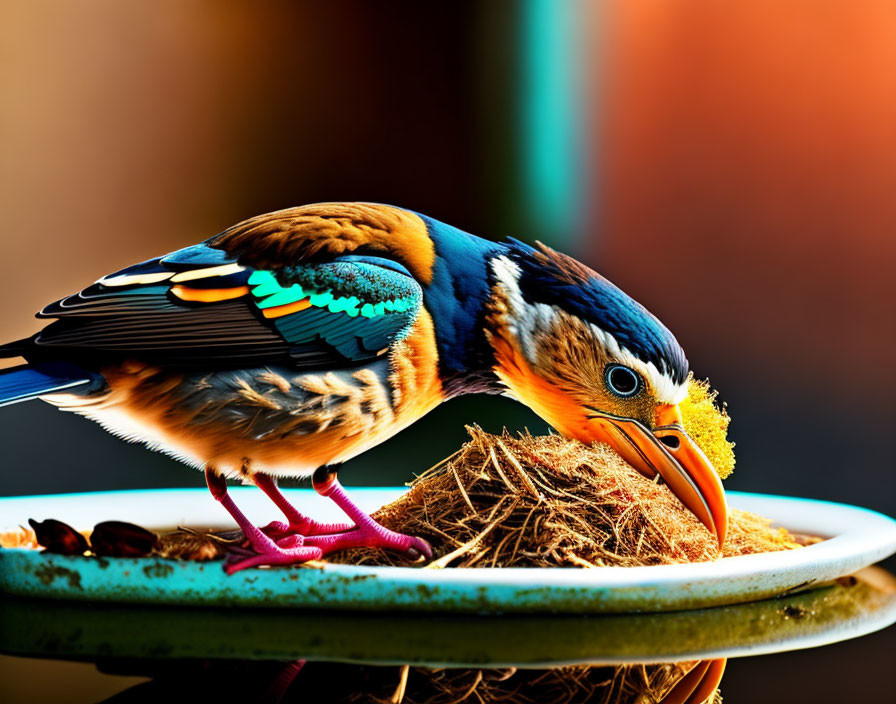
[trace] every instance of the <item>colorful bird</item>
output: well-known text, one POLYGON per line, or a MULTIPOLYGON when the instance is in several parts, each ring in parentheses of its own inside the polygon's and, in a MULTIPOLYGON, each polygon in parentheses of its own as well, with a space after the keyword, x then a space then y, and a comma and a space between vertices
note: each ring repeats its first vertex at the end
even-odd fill
POLYGON ((686 396, 687 361, 676 339, 653 315, 600 275, 573 259, 540 244, 487 241, 412 211, 376 204, 326 203, 288 209, 248 219, 199 244, 123 269, 43 309, 37 317, 56 319, 33 337, 0 347, 0 357, 24 356, 28 364, 0 372, 0 404, 39 398, 92 419, 123 438, 144 443, 204 470, 210 490, 246 534, 253 553, 227 563, 228 573, 250 566, 298 563, 352 546, 376 546, 430 556, 426 541, 387 530, 358 508, 336 478, 339 465, 401 431, 450 397, 472 393, 504 394, 529 406, 562 433, 587 443, 606 442, 644 474, 661 476, 687 507, 723 542, 727 528, 726 502, 721 483, 708 460, 683 429, 677 404, 686 396), (278 490, 277 479, 310 476, 317 492, 332 499, 352 521, 345 524, 320 524, 297 511, 278 490), (274 501, 287 519, 259 529, 246 518, 227 493, 226 478, 253 482, 274 501))

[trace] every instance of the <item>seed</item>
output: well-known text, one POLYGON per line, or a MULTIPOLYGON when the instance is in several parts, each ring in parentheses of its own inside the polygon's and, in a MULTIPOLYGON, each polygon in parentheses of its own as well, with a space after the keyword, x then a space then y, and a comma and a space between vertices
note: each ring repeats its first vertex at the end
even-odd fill
POLYGON ((154 533, 134 524, 117 521, 106 521, 95 525, 90 541, 93 552, 98 556, 115 557, 141 557, 150 554, 156 545, 158 537, 154 533))
POLYGON ((83 535, 67 524, 54 519, 48 519, 42 522, 29 519, 28 521, 35 534, 37 542, 48 552, 65 555, 81 555, 90 548, 87 541, 83 535))

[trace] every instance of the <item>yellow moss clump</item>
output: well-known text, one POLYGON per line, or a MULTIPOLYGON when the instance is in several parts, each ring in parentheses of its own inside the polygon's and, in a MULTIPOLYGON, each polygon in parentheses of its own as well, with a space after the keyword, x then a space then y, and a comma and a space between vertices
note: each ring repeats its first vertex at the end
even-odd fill
POLYGON ((730 419, 724 407, 720 408, 716 405, 717 392, 712 390, 708 382, 697 380, 691 375, 688 380, 688 397, 681 402, 680 407, 684 427, 686 431, 702 449, 721 478, 725 479, 733 472, 735 461, 734 444, 728 441, 727 434, 730 419))

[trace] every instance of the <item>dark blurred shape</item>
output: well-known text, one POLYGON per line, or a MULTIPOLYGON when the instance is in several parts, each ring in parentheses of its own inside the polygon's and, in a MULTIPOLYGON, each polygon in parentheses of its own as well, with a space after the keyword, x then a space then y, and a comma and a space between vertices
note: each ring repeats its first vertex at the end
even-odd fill
POLYGON ((565 704, 582 704, 599 701, 609 704, 641 704, 648 701, 660 704, 701 704, 711 701, 724 673, 725 660, 642 665, 572 666, 549 669, 501 668, 431 668, 391 666, 376 667, 352 664, 312 662, 281 663, 264 661, 141 661, 108 659, 97 664, 102 673, 121 675, 149 675, 153 680, 126 690, 104 701, 117 704, 158 701, 164 699, 220 698, 258 702, 330 702, 344 704, 356 702, 394 702, 402 704, 454 704, 471 699, 481 704, 561 702, 565 704))

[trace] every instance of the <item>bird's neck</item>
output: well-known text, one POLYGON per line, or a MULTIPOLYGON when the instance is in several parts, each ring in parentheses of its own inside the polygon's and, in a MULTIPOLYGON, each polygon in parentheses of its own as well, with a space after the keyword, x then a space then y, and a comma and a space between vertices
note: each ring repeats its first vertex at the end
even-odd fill
POLYGON ((489 267, 491 259, 504 251, 504 245, 479 238, 422 215, 435 249, 432 283, 424 287, 424 304, 433 318, 440 363, 440 371, 446 396, 451 397, 468 393, 502 393, 503 389, 494 373, 494 352, 485 335, 485 309, 490 296, 490 278, 489 267))

